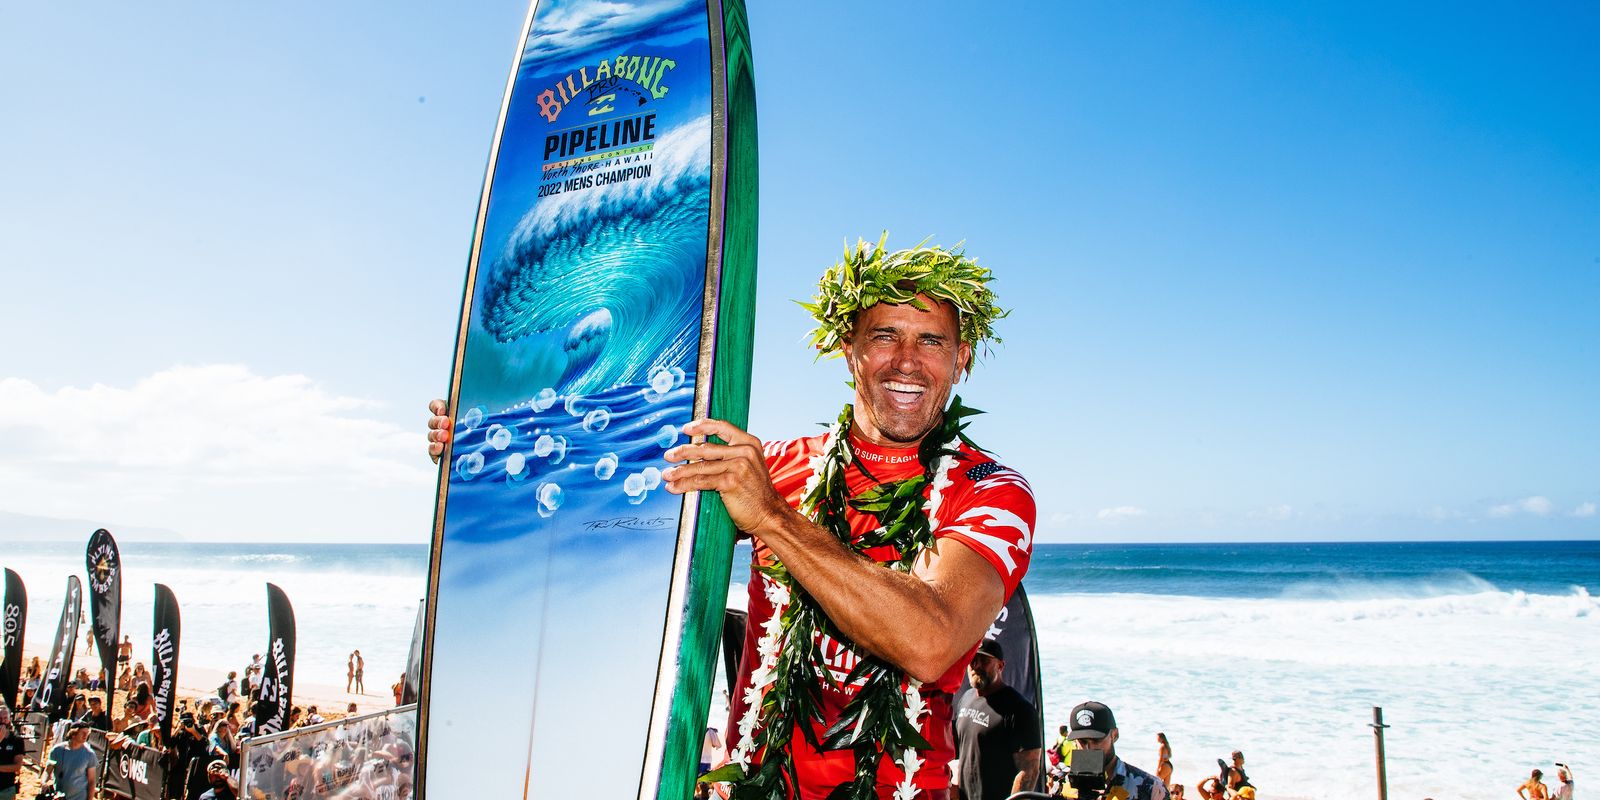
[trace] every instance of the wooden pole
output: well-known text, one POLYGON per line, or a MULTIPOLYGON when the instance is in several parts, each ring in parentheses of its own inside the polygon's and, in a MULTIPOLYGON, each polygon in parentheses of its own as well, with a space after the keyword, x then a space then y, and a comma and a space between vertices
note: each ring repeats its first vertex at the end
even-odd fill
POLYGON ((1373 727, 1375 738, 1378 800, 1388 800, 1386 773, 1386 767, 1384 737, 1384 729, 1391 727, 1383 723, 1383 713, 1381 707, 1373 707, 1373 722, 1368 726, 1373 727))

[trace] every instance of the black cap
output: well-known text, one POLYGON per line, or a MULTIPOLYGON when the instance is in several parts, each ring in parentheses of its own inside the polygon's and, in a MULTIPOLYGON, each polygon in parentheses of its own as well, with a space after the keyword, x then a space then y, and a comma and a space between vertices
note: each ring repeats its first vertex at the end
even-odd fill
POLYGON ((999 660, 1004 660, 1003 650, 1000 644, 995 640, 987 638, 981 641, 977 649, 977 654, 989 656, 999 660))
POLYGON ((83 729, 86 730, 92 727, 91 723, 85 720, 78 720, 69 724, 68 729, 73 730, 83 729))
POLYGON ((1074 740, 1090 738, 1104 738, 1117 726, 1111 709, 1101 702, 1089 701, 1080 704, 1073 709, 1070 719, 1070 733, 1068 738, 1074 740))

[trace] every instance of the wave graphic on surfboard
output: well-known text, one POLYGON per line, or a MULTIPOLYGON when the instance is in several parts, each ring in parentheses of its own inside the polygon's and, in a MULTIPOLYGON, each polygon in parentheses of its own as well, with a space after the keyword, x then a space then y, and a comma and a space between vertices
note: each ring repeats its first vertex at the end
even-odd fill
MULTIPOLYGON (((480 337, 479 356, 493 359, 476 365, 547 381, 558 394, 586 394, 629 382, 643 382, 654 370, 688 367, 697 351, 703 284, 693 279, 703 275, 709 186, 707 120, 703 117, 664 134, 648 160, 615 166, 611 169, 650 169, 649 181, 625 180, 544 198, 520 221, 487 272, 474 322, 493 337, 480 337), (540 337, 536 348, 530 337, 559 336, 560 346, 540 337)), ((593 177, 601 179, 611 170, 600 170, 593 177)))

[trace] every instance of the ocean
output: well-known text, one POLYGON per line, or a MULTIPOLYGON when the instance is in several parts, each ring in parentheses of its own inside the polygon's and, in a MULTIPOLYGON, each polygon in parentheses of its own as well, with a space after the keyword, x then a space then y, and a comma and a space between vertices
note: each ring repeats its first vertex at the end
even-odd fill
MULTIPOLYGON (((1172 740, 1177 781, 1192 787, 1234 748, 1245 751, 1247 770, 1266 798, 1373 798, 1376 793, 1371 707, 1383 707, 1391 798, 1503 798, 1536 767, 1553 776, 1556 760, 1588 777, 1600 764, 1600 599, 1600 542, 1440 542, 1290 544, 1038 545, 1027 580, 1042 652, 1046 724, 1053 731, 1081 699, 1099 699, 1114 708, 1120 727, 1119 755, 1153 771, 1158 730, 1172 740)), ((427 547, 415 545, 125 543, 123 627, 148 661, 152 583, 165 582, 177 593, 184 617, 183 662, 217 668, 240 668, 266 642, 265 582, 282 585, 295 605, 300 639, 297 668, 302 681, 341 685, 347 653, 358 647, 366 658, 369 692, 389 685, 402 673, 418 602, 426 589, 427 547)), ((84 574, 81 545, 8 543, 0 547, 0 565, 20 572, 30 592, 29 642, 47 641, 56 623, 67 573, 84 574)), ((733 579, 738 598, 747 574, 737 565, 733 579)), ((743 546, 735 565, 749 560, 743 546)))

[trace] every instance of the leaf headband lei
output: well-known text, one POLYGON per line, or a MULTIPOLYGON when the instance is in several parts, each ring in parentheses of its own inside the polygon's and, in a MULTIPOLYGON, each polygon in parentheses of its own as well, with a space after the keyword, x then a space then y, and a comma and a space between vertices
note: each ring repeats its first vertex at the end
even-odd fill
MULTIPOLYGON (((799 781, 790 746, 796 729, 814 749, 853 749, 856 769, 853 780, 835 788, 829 798, 874 800, 878 767, 886 755, 899 764, 905 777, 895 788, 895 800, 911 800, 917 793, 914 778, 922 763, 917 751, 931 746, 920 733, 920 719, 929 712, 920 693, 921 683, 885 660, 859 650, 839 630, 777 558, 760 569, 764 591, 775 610, 769 619, 759 622, 758 659, 744 697, 746 712, 737 723, 741 739, 726 765, 701 778, 713 782, 731 782, 732 800, 785 800, 799 781), (816 641, 823 632, 851 648, 859 661, 842 683, 862 685, 819 741, 812 723, 822 720, 822 683, 839 688, 816 641)), ((966 407, 955 396, 937 428, 923 438, 918 454, 923 473, 899 482, 877 484, 853 498, 848 497, 844 473, 855 457, 849 443, 854 408, 847 404, 810 464, 812 473, 803 490, 799 510, 857 553, 886 544, 894 547, 900 558, 883 566, 907 573, 934 539, 940 503, 963 442, 979 450, 965 435, 965 418, 981 412, 966 407), (851 537, 846 508, 875 515, 881 526, 858 539, 851 537)), ((823 355, 836 355, 858 311, 879 302, 924 304, 915 298, 919 293, 951 303, 960 311, 962 338, 973 346, 993 338, 992 321, 1004 316, 985 285, 991 274, 960 253, 925 246, 886 254, 882 241, 870 251, 864 242, 824 275, 815 304, 803 304, 821 323, 812 338, 823 355)))
POLYGON ((842 260, 828 269, 819 282, 817 293, 811 303, 799 302, 819 324, 810 332, 811 344, 820 351, 819 358, 839 356, 844 341, 849 338, 857 313, 880 302, 911 305, 926 310, 918 294, 949 303, 959 312, 961 338, 975 349, 1003 341, 994 333, 993 322, 1009 314, 995 304, 996 295, 986 286, 992 279, 992 272, 964 254, 961 243, 950 249, 927 245, 927 239, 912 248, 886 251, 887 231, 874 246, 861 239, 853 250, 847 244, 842 260))

